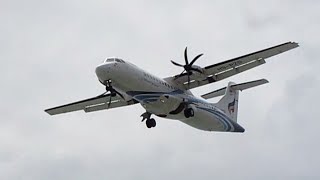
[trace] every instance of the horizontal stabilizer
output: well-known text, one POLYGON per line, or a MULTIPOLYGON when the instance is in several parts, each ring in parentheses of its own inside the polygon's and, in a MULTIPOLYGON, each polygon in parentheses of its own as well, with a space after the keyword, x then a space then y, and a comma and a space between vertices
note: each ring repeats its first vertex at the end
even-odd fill
MULTIPOLYGON (((260 79, 260 80, 253 81, 244 83, 231 85, 231 88, 234 90, 242 90, 240 91, 247 89, 257 86, 267 83, 268 83, 268 80, 264 79, 260 79)), ((224 95, 226 90, 226 87, 219 89, 208 93, 201 96, 202 98, 207 99, 208 99, 224 95)))

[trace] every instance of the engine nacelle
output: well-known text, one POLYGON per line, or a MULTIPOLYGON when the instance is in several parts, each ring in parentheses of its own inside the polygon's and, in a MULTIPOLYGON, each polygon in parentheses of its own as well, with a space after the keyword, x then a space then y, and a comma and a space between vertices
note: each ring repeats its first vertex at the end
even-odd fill
MULTIPOLYGON (((199 70, 201 73, 202 75, 204 71, 204 69, 199 66, 195 65, 192 65, 192 68, 199 70)), ((200 72, 194 71, 192 72, 194 73, 198 73, 200 72)))

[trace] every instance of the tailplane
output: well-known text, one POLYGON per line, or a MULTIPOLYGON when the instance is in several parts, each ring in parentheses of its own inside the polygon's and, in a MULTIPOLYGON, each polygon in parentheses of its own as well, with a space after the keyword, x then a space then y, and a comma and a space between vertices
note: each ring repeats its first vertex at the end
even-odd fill
POLYGON ((222 88, 218 90, 210 92, 201 96, 205 99, 209 99, 214 97, 223 96, 215 105, 220 109, 225 112, 225 114, 229 117, 235 122, 237 122, 238 107, 239 95, 239 91, 241 91, 247 89, 264 84, 269 82, 265 79, 262 79, 254 81, 238 84, 236 84, 232 82, 229 82, 227 87, 222 88))

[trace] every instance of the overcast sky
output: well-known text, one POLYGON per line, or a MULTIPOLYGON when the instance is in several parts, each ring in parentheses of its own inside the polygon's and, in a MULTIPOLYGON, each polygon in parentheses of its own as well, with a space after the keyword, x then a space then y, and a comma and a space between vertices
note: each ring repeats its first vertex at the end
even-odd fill
POLYGON ((319 178, 320 145, 319 138, 320 117, 317 111, 320 91, 320 80, 318 70, 320 63, 319 49, 320 15, 320 1, 313 0, 225 1, 202 0, 198 1, 120 1, 98 0, 85 1, 73 0, 56 0, 52 1, 36 0, 23 1, 11 0, 0 0, 0 81, 1 85, 0 128, 0 179, 26 180, 81 179, 255 179, 300 179, 304 178, 315 179, 319 178), (226 85, 228 81, 241 82, 263 78, 269 79, 270 83, 266 85, 245 91, 240 94, 238 122, 247 130, 242 134, 204 132, 188 126, 180 122, 157 118, 157 128, 147 129, 140 116, 145 110, 139 105, 87 114, 78 112, 51 117, 42 110, 47 108, 95 96, 104 92, 104 88, 98 81, 94 71, 96 66, 109 56, 120 57, 160 77, 166 77, 180 73, 181 69, 171 64, 170 59, 183 63, 183 49, 188 45, 190 57, 204 52, 204 57, 197 61, 197 65, 205 66, 282 43, 289 41, 299 42, 301 47, 269 59, 265 65, 220 82, 202 87, 192 91, 198 96, 226 85))

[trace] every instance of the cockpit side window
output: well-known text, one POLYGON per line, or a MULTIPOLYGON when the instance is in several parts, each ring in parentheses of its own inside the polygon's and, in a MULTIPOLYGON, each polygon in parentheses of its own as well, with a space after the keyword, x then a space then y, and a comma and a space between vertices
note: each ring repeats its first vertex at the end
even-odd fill
POLYGON ((114 62, 125 63, 125 61, 121 60, 123 59, 113 58, 108 58, 103 62, 114 62))
POLYGON ((115 61, 121 63, 126 63, 121 59, 115 59, 115 61))

